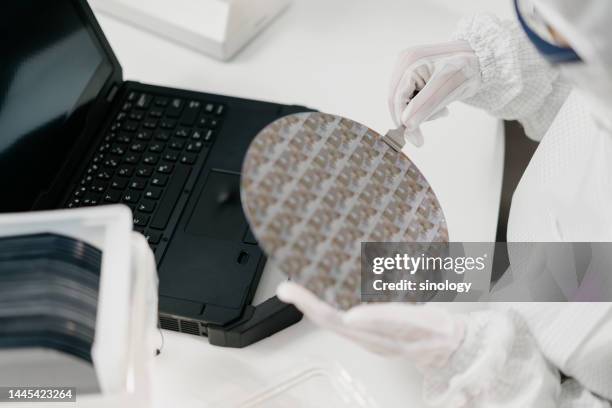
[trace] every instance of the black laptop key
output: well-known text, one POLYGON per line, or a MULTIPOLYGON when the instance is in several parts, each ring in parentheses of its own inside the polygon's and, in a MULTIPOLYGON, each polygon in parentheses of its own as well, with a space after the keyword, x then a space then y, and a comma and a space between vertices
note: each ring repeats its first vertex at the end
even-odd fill
POLYGON ((119 143, 127 144, 130 143, 132 139, 131 134, 124 131, 120 132, 119 132, 118 136, 114 139, 119 143))
POLYGON ((201 130, 197 130, 197 129, 193 131, 190 137, 190 139, 195 140, 202 140, 203 136, 203 132, 201 130))
POLYGON ((90 191, 97 193, 101 193, 105 191, 107 187, 107 183, 106 182, 96 181, 90 187, 90 191))
POLYGON ((136 133, 136 139, 146 141, 151 139, 151 131, 147 130, 141 130, 136 133))
POLYGON ((118 166, 119 164, 119 160, 116 158, 109 157, 111 158, 106 159, 103 164, 106 167, 110 168, 114 168, 118 166))
POLYGON ((138 163, 140 159, 140 155, 135 153, 128 153, 124 158, 124 162, 130 164, 136 164, 138 163))
POLYGON ((76 208, 80 206, 81 204, 81 199, 77 198, 70 200, 67 205, 67 208, 76 208))
POLYGON ((99 166, 97 164, 93 164, 86 170, 86 174, 90 175, 95 173, 99 170, 99 166))
POLYGON ((163 110, 158 108, 154 108, 156 109, 151 109, 149 112, 149 116, 153 117, 154 118, 161 118, 163 115, 163 110))
POLYGON ((150 154, 145 154, 143 157, 143 162, 144 164, 155 165, 159 160, 159 156, 160 155, 148 153, 150 154))
POLYGON ((152 200, 144 199, 138 204, 137 209, 137 211, 145 213, 151 213, 155 210, 156 202, 152 200))
POLYGON ((201 151, 203 144, 201 141, 195 141, 187 144, 186 149, 187 151, 192 152, 197 152, 201 151))
POLYGON ((176 126, 176 120, 170 119, 162 119, 159 123, 160 128, 165 129, 174 129, 176 126))
POLYGON ((155 134, 155 139, 161 141, 168 141, 170 138, 170 133, 167 131, 156 131, 155 134))
POLYGON ((120 191, 110 189, 112 190, 107 191, 103 196, 103 200, 108 203, 117 203, 121 200, 121 195, 120 191))
POLYGON ((165 107, 168 105, 169 99, 165 97, 156 97, 154 101, 154 105, 160 107, 165 107))
POLYGON ((197 155, 192 153, 186 153, 180 156, 180 163, 187 164, 194 164, 197 159, 197 155))
POLYGON ((156 142, 155 143, 151 143, 149 146, 149 151, 156 153, 159 153, 163 151, 164 149, 164 143, 156 142))
POLYGON ((137 142, 130 145, 130 150, 133 152, 141 152, 145 150, 146 148, 146 144, 142 142, 137 142))
POLYGON ((145 238, 150 245, 158 244, 161 239, 162 233, 156 231, 148 230, 149 231, 145 231, 143 235, 145 236, 145 238))
POLYGON ((162 175, 156 174, 151 180, 151 185, 155 186, 162 187, 166 185, 168 180, 168 176, 166 175, 162 175))
POLYGON ((135 107, 139 109, 148 109, 149 106, 151 102, 152 98, 150 95, 146 94, 141 94, 138 98, 135 103, 135 107))
POLYGON ((198 101, 191 101, 187 103, 184 111, 180 121, 181 124, 187 126, 193 126, 196 120, 201 108, 201 103, 198 101))
POLYGON ((105 153, 109 151, 111 147, 111 144, 109 143, 104 143, 98 148, 98 152, 101 153, 105 153))
POLYGON ((77 187, 77 188, 73 193, 73 197, 76 198, 82 197, 87 191, 87 188, 83 186, 79 186, 81 187, 77 187))
POLYGON ((136 191, 132 190, 128 190, 123 196, 121 200, 127 203, 137 203, 140 198, 140 193, 136 191))
POLYGON ((169 152, 165 152, 162 157, 164 161, 172 162, 176 162, 178 159, 178 154, 177 152, 167 151, 169 152))
POLYGON ((211 130, 209 129, 205 132, 204 141, 207 142, 211 142, 213 138, 214 134, 215 133, 211 130))
POLYGON ((158 199, 160 198, 163 191, 163 189, 158 187, 150 187, 144 191, 144 197, 148 199, 158 199))
POLYGON ((130 189, 139 190, 143 190, 146 186, 147 182, 143 179, 135 179, 129 183, 129 187, 130 189))
POLYGON ((153 119, 148 119, 144 121, 143 120, 142 126, 145 128, 150 129, 154 129, 156 128, 158 123, 157 120, 153 119))
POLYGON ((87 175, 80 181, 81 185, 88 185, 94 180, 94 176, 90 175, 87 175))
POLYGON ((91 193, 87 193, 82 200, 82 205, 85 206, 91 206, 99 204, 101 196, 99 194, 91 193))
POLYGON ((136 171, 136 175, 140 177, 150 177, 153 172, 153 168, 150 166, 141 166, 143 167, 139 167, 136 171))
POLYGON ((190 173, 190 168, 186 166, 180 166, 180 165, 175 168, 168 184, 163 198, 159 204, 158 208, 151 222, 150 227, 156 229, 162 230, 166 228, 167 224, 183 189, 183 187, 190 173))
POLYGON ((166 115, 170 117, 179 117, 183 108, 184 104, 182 100, 178 98, 174 98, 170 101, 169 105, 166 110, 166 115))
POLYGON ((185 128, 180 128, 175 131, 174 135, 181 138, 187 138, 190 132, 189 129, 185 128))
POLYGON ((100 171, 95 177, 101 180, 109 180, 112 176, 112 171, 106 170, 102 170, 104 171, 100 171))
POLYGON ((95 155, 92 161, 95 164, 102 162, 103 159, 104 161, 105 155, 104 153, 99 153, 95 155))
POLYGON ((122 179, 119 178, 112 180, 110 186, 112 189, 121 190, 125 189, 127 185, 128 182, 127 179, 122 179))
POLYGON ((120 156, 124 155, 126 151, 124 147, 120 145, 115 145, 110 149, 110 153, 114 155, 120 156))
POLYGON ((116 174, 121 177, 131 177, 133 173, 133 167, 131 166, 121 165, 117 170, 116 174))
POLYGON ((142 120, 144 116, 142 112, 140 111, 132 111, 129 115, 129 117, 131 120, 140 121, 142 120))
POLYGON ((126 121, 121 125, 121 129, 128 132, 134 132, 138 129, 139 125, 138 122, 132 121, 126 121))
POLYGON ((175 140, 177 139, 173 140, 168 145, 170 149, 177 150, 182 150, 184 146, 184 142, 180 140, 175 140))
POLYGON ((158 166, 156 170, 160 173, 162 173, 166 174, 171 173, 174 167, 174 165, 170 164, 162 164, 158 166))
POLYGON ((133 222, 135 226, 138 226, 143 227, 147 225, 151 216, 139 213, 136 213, 133 218, 133 222))

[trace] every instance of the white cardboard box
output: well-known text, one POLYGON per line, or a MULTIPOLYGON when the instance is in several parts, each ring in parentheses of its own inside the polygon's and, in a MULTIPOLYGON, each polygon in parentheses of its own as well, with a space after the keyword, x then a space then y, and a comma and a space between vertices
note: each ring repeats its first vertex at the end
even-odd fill
POLYGON ((105 13, 134 26, 144 29, 221 60, 228 60, 241 49, 281 12, 288 6, 290 0, 90 0, 92 7, 98 11, 105 13))

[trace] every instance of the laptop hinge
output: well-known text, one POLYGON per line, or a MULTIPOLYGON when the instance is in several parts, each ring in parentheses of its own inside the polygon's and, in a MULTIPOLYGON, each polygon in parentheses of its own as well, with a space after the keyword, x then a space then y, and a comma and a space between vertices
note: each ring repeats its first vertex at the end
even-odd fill
POLYGON ((117 93, 119 89, 119 86, 115 84, 113 84, 106 97, 106 101, 108 102, 112 102, 117 93))

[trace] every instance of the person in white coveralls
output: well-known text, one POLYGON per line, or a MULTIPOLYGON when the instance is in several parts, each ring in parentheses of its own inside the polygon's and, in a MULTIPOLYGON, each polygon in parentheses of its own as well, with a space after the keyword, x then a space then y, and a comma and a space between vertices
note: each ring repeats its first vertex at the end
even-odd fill
MULTIPOLYGON (((410 48, 400 55, 393 75, 389 97, 389 108, 396 124, 405 126, 405 138, 417 145, 424 142, 419 127, 421 123, 444 115, 449 102, 461 101, 484 109, 497 118, 520 120, 528 137, 541 141, 512 198, 507 242, 612 242, 612 0, 533 0, 516 2, 517 21, 502 21, 492 15, 478 15, 460 22, 452 42, 410 48)), ((311 320, 380 354, 410 359, 424 374, 424 399, 433 406, 452 407, 612 407, 612 305, 608 303, 537 303, 507 304, 500 310, 494 309, 465 314, 453 314, 434 305, 414 305, 394 303, 364 304, 344 312, 332 308, 298 285, 288 282, 280 285, 277 292, 282 300, 295 304, 311 320)))

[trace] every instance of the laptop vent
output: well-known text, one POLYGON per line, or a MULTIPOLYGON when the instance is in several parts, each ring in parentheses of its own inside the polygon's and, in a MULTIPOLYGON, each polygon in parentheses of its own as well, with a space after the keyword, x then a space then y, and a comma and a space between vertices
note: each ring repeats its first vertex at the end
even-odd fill
POLYGON ((179 328, 179 324, 177 319, 167 316, 163 316, 163 315, 159 317, 160 323, 161 328, 164 329, 175 331, 180 331, 179 328))
POLYGON ((200 332, 198 323, 196 322, 185 320, 180 320, 180 332, 200 336, 200 332))
POLYGON ((207 331, 205 326, 199 324, 199 322, 195 321, 180 319, 167 315, 160 315, 159 317, 160 327, 163 329, 170 330, 193 335, 200 336, 207 336, 207 331))

